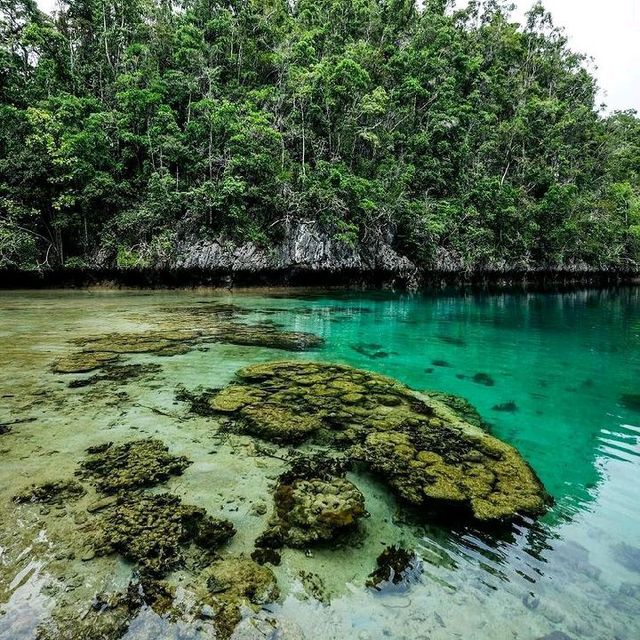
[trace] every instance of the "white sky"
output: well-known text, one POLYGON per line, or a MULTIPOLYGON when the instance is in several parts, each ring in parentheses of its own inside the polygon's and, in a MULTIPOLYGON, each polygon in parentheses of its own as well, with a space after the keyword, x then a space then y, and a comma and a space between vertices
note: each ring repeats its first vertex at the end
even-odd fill
MULTIPOLYGON (((597 68, 595 72, 602 90, 600 100, 606 103, 608 110, 633 108, 640 111, 640 0, 552 0, 544 0, 545 7, 551 11, 557 24, 566 28, 573 49, 593 57, 597 68)), ((521 19, 527 8, 532 4, 532 0, 513 0, 519 6, 514 18, 521 19)), ((55 6, 55 0, 38 0, 39 6, 44 10, 50 11, 55 6)), ((459 1, 458 5, 463 5, 465 1, 459 1)))

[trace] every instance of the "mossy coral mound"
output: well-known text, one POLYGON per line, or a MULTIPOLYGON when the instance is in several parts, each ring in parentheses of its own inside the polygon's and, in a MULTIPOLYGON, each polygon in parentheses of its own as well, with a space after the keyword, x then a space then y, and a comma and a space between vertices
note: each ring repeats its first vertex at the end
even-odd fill
POLYGON ((279 484, 275 492, 275 500, 278 519, 278 526, 284 542, 290 547, 303 547, 313 543, 331 540, 339 533, 354 526, 360 518, 366 515, 364 497, 357 487, 344 478, 338 477, 332 479, 314 478, 306 479, 302 478, 279 484))
POLYGON ((180 475, 191 462, 185 457, 172 455, 161 441, 152 438, 128 442, 120 445, 107 444, 89 449, 87 458, 81 462, 81 474, 92 479, 97 489, 105 493, 115 493, 119 491, 153 486, 166 480, 173 475, 180 475))
POLYGON ((462 397, 441 392, 428 391, 426 393, 429 397, 439 401, 447 406, 455 413, 471 425, 478 427, 486 431, 490 431, 490 426, 481 416, 475 407, 469 401, 462 397))
POLYGON ((350 456, 367 464, 370 469, 383 475, 400 496, 413 503, 469 509, 478 520, 488 521, 512 518, 517 514, 538 515, 545 510, 549 499, 540 481, 515 449, 488 434, 438 399, 414 391, 390 378, 340 365, 283 361, 252 366, 238 372, 238 380, 211 398, 212 408, 236 417, 238 427, 249 433, 272 440, 297 442, 317 436, 347 447, 350 456))
POLYGON ((13 499, 15 503, 37 503, 52 504, 61 503, 81 497, 86 493, 85 488, 79 483, 72 480, 62 480, 49 482, 37 485, 32 485, 15 495, 13 499))
POLYGON ((155 576, 162 576, 180 566, 183 561, 183 547, 192 542, 208 551, 215 550, 235 534, 234 526, 228 521, 215 519, 207 515, 204 509, 182 503, 178 497, 168 494, 136 495, 121 499, 101 516, 101 524, 95 546, 99 555, 117 552, 128 560, 136 563, 144 573, 155 576))
POLYGON ((257 612, 260 606, 276 600, 280 595, 276 579, 271 570, 251 560, 243 558, 229 558, 215 563, 206 569, 201 576, 205 586, 203 601, 213 607, 215 612, 214 620, 218 638, 225 639, 232 637, 238 623, 242 620, 244 607, 257 612))
POLYGON ((119 355, 115 353, 105 352, 84 352, 72 353, 62 357, 55 361, 52 366, 53 373, 84 373, 96 370, 108 363, 114 363, 119 359, 119 355))

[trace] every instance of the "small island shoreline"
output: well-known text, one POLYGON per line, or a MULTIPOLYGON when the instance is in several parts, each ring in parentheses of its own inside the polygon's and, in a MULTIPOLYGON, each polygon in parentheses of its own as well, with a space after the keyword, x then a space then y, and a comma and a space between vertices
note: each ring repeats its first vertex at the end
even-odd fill
POLYGON ((446 289, 550 291, 640 285, 640 271, 573 270, 497 271, 422 271, 409 275, 383 270, 287 268, 275 270, 247 271, 187 269, 86 269, 0 270, 0 290, 33 289, 81 288, 186 289, 203 287, 217 289, 275 288, 370 289, 408 291, 441 290, 446 289))

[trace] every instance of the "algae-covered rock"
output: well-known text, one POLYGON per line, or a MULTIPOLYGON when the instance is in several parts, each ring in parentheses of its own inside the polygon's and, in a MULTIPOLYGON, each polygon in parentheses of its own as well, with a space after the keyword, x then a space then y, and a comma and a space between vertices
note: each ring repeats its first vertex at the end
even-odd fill
POLYGON ((234 323, 230 323, 219 330, 219 340, 226 343, 239 345, 256 346, 295 352, 319 349, 324 343, 324 339, 319 336, 310 333, 300 332, 283 331, 272 325, 265 324, 253 325, 234 323))
POLYGON ((394 585, 399 585, 408 580, 412 573, 416 574, 420 572, 420 567, 418 559, 414 552, 405 549, 401 547, 389 546, 379 555, 376 561, 376 569, 369 575, 366 585, 379 590, 384 583, 390 583, 394 585))
POLYGON ((93 479, 97 489, 106 493, 114 493, 124 490, 153 486, 168 479, 171 475, 180 475, 191 462, 184 456, 173 456, 161 441, 149 438, 130 442, 119 445, 109 443, 88 450, 89 455, 81 464, 81 474, 93 479))
POLYGON ((309 479, 295 479, 287 483, 279 483, 275 493, 275 500, 280 530, 286 545, 294 547, 303 547, 316 542, 332 540, 338 533, 354 526, 360 518, 366 514, 363 495, 356 486, 344 478, 337 477, 332 479, 313 478, 309 479))
POLYGON ((215 624, 218 638, 226 639, 231 637, 243 617, 243 609, 256 612, 260 606, 278 599, 279 593, 276 578, 271 570, 251 560, 241 557, 225 559, 214 563, 201 574, 200 579, 205 584, 202 600, 208 605, 213 607, 215 624))
POLYGON ((116 353, 106 352, 83 352, 72 353, 62 357, 55 361, 52 367, 53 373, 83 373, 92 371, 100 368, 108 363, 112 363, 118 360, 120 356, 116 353))
POLYGON ((270 522, 270 527, 256 541, 256 559, 271 561, 269 552, 282 546, 303 547, 316 543, 333 540, 340 534, 354 528, 359 519, 367 515, 364 498, 358 488, 345 478, 345 463, 340 459, 322 456, 292 456, 290 469, 280 476, 274 492, 275 512, 270 522))
POLYGON ((159 615, 164 615, 172 606, 174 595, 171 589, 164 583, 158 580, 142 577, 139 581, 131 582, 125 591, 113 593, 97 593, 84 612, 78 611, 78 606, 59 606, 54 609, 50 618, 37 629, 36 640, 118 640, 126 635, 133 620, 143 607, 148 607, 159 615))
POLYGON ((162 576, 180 566, 183 560, 182 548, 192 542, 209 551, 215 550, 235 534, 235 530, 229 521, 215 519, 207 515, 204 509, 182 503, 178 497, 168 494, 136 495, 120 499, 114 507, 107 510, 100 517, 100 532, 95 543, 96 551, 101 555, 116 552, 128 560, 137 563, 142 571, 153 576, 162 576))
POLYGON ((228 558, 215 563, 206 570, 206 583, 208 592, 213 595, 219 596, 220 594, 237 599, 245 599, 252 604, 261 605, 272 601, 280 597, 275 576, 271 570, 251 560, 244 558, 228 558))
POLYGON ((37 503, 52 504, 61 503, 81 497, 86 493, 85 488, 78 482, 71 480, 65 480, 61 481, 54 481, 28 487, 14 496, 13 499, 15 503, 37 503))
POLYGON ((282 442, 299 442, 320 437, 341 446, 347 446, 351 457, 367 464, 370 469, 382 475, 401 497, 415 504, 468 509, 477 520, 487 521, 511 518, 518 514, 537 515, 544 511, 549 500, 539 479, 514 448, 491 436, 446 404, 432 396, 416 392, 390 378, 341 365, 284 361, 251 366, 240 371, 237 380, 211 399, 212 408, 236 418, 236 428, 266 439, 282 442))
POLYGON ((73 380, 67 385, 71 388, 78 388, 93 385, 104 381, 122 384, 141 379, 151 376, 161 371, 160 365, 152 363, 142 364, 128 364, 124 365, 115 363, 108 363, 101 367, 102 372, 87 378, 73 380))

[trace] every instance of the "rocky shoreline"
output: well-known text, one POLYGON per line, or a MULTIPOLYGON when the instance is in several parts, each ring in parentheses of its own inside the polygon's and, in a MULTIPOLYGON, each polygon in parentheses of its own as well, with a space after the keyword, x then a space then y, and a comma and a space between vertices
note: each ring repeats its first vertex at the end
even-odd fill
POLYGON ((377 289, 406 291, 437 290, 448 288, 487 290, 562 291, 579 289, 636 285, 640 284, 640 273, 633 271, 575 271, 565 270, 448 272, 440 271, 418 271, 411 278, 393 271, 377 270, 317 270, 301 267, 294 267, 282 270, 246 271, 187 269, 108 268, 66 269, 51 269, 36 271, 0 270, 0 289, 77 288, 91 287, 169 289, 204 287, 227 289, 281 287, 377 289))
POLYGON ((252 242, 235 243, 225 238, 206 240, 191 237, 179 239, 162 253, 143 250, 125 250, 121 256, 114 250, 102 249, 86 260, 83 267, 49 267, 36 270, 0 269, 0 288, 81 287, 92 286, 170 288, 204 286, 221 288, 278 286, 298 287, 338 287, 413 290, 449 287, 499 288, 512 287, 541 288, 607 286, 640 282, 640 271, 636 269, 603 268, 582 263, 531 265, 525 262, 509 264, 501 262, 470 268, 458 257, 440 248, 428 268, 413 261, 398 248, 394 228, 384 229, 352 242, 336 239, 334 234, 316 225, 302 223, 288 229, 282 240, 267 248, 252 242))

